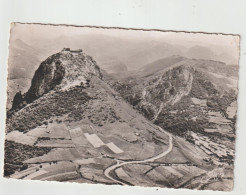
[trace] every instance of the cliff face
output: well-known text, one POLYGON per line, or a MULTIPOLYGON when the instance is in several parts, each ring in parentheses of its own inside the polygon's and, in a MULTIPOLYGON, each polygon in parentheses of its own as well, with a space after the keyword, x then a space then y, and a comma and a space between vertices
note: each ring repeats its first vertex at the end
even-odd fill
POLYGON ((45 61, 41 63, 41 64, 35 73, 34 77, 33 77, 31 86, 26 95, 26 99, 27 103, 29 103, 46 93, 52 89, 57 85, 59 85, 64 77, 65 73, 65 67, 64 67, 59 59, 53 59, 54 57, 53 55, 52 58, 48 59, 45 61))
POLYGON ((32 80, 30 89, 27 92, 27 93, 20 96, 20 93, 16 94, 13 103, 12 109, 17 109, 23 107, 28 103, 32 102, 43 95, 47 93, 51 90, 55 88, 62 90, 66 90, 73 86, 80 85, 86 85, 87 81, 89 80, 91 75, 95 75, 101 79, 102 75, 99 68, 96 63, 93 59, 82 52, 82 50, 74 51, 69 50, 71 49, 64 49, 58 53, 51 56, 41 63, 39 67, 36 71, 32 80))
POLYGON ((191 90, 193 79, 193 68, 189 66, 180 66, 169 70, 163 74, 154 78, 150 80, 142 92, 142 100, 140 105, 139 106, 144 109, 150 110, 153 109, 154 115, 152 120, 156 120, 158 116, 162 109, 168 105, 173 105, 181 100, 181 98, 189 94, 191 90))
POLYGON ((129 81, 114 83, 114 87, 118 92, 122 94, 125 99, 131 104, 139 110, 149 119, 155 121, 160 113, 165 107, 172 106, 180 101, 184 97, 190 94, 192 89, 194 74, 195 71, 193 67, 188 65, 181 65, 169 69, 164 71, 159 72, 150 76, 144 76, 143 78, 129 79, 129 81))

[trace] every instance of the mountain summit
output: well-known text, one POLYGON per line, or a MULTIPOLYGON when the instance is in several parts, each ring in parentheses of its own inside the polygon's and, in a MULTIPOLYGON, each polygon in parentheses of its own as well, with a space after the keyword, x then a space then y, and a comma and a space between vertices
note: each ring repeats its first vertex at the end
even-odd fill
POLYGON ((14 98, 13 105, 12 109, 18 109, 24 106, 28 103, 32 102, 36 99, 47 93, 51 90, 55 88, 62 90, 66 90, 73 86, 80 85, 86 85, 91 76, 94 75, 101 79, 102 75, 99 68, 96 63, 91 57, 87 55, 81 50, 71 50, 68 48, 64 48, 62 51, 51 56, 41 63, 39 67, 36 71, 31 83, 31 87, 29 89, 26 94, 22 95, 18 92, 14 98))

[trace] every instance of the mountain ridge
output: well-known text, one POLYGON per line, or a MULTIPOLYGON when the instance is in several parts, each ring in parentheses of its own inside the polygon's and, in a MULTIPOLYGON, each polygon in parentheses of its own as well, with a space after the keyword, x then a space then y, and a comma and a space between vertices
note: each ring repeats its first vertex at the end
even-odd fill
POLYGON ((230 71, 230 67, 219 72, 219 70, 224 64, 220 62, 205 60, 196 60, 186 59, 173 64, 169 64, 161 66, 161 64, 156 68, 148 69, 152 75, 145 72, 137 72, 133 73, 128 77, 119 78, 113 77, 107 77, 108 81, 113 88, 120 93, 125 100, 152 122, 175 135, 186 137, 189 142, 200 145, 199 136, 211 139, 213 143, 225 145, 226 151, 221 151, 222 155, 218 156, 216 152, 208 145, 203 145, 204 150, 210 151, 212 150, 217 159, 213 163, 224 162, 229 164, 233 164, 235 132, 237 89, 237 82, 233 86, 230 79, 234 73, 230 71), (228 111, 233 109, 233 115, 228 111))

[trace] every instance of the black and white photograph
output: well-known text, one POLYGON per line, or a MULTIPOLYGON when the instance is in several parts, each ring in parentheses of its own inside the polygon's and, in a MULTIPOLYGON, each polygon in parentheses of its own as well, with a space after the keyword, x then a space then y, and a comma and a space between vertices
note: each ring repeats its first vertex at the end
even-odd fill
POLYGON ((234 173, 237 113, 238 81, 240 45, 240 36, 231 34, 179 31, 88 26, 79 26, 21 23, 12 23, 10 32, 8 66, 6 118, 4 153, 4 177, 11 179, 66 182, 113 185, 152 187, 201 190, 232 191, 234 183, 234 173))

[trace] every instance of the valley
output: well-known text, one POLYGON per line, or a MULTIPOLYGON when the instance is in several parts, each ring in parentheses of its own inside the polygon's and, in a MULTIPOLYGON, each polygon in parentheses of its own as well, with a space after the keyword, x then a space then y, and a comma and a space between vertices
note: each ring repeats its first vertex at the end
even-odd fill
POLYGON ((64 35, 56 36, 52 34, 56 38, 34 37, 18 39, 11 38, 8 83, 8 94, 5 145, 4 174, 6 178, 16 179, 118 185, 209 190, 232 191, 234 183, 234 172, 238 83, 238 66, 234 64, 236 58, 230 57, 230 49, 225 48, 218 52, 215 48, 224 48, 220 45, 212 46, 207 43, 191 42, 187 44, 168 41, 168 36, 161 39, 154 33, 148 39, 145 31, 126 38, 120 33, 116 35, 105 34, 90 34, 90 28, 82 36, 79 31, 72 36, 64 35), (220 60, 224 53, 229 59, 220 60))

